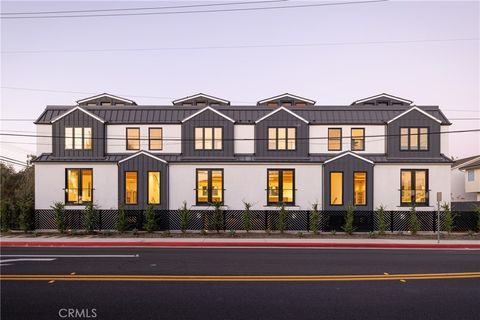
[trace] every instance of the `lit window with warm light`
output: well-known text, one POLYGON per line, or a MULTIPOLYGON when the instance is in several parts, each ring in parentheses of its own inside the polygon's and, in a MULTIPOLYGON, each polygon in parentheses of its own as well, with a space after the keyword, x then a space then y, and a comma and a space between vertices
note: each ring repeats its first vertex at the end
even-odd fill
POLYGON ((354 172, 354 205, 361 206, 363 206, 367 204, 366 194, 367 192, 367 173, 365 172, 354 172))
POLYGON ((293 169, 268 169, 267 172, 268 176, 268 180, 267 201, 269 205, 280 204, 294 204, 294 199, 295 189, 294 185, 295 177, 295 173, 293 169))
POLYGON ((330 205, 334 206, 339 205, 337 206, 343 205, 343 172, 330 172, 330 205))
POLYGON ((160 204, 160 195, 161 185, 160 172, 156 171, 157 172, 148 172, 148 204, 156 204, 156 205, 160 204))
POLYGON ((137 200, 138 188, 138 176, 137 171, 126 171, 125 174, 125 204, 137 204, 138 198, 137 200))
POLYGON ((219 203, 224 201, 223 196, 223 169, 197 169, 196 172, 197 187, 196 188, 196 200, 197 204, 204 204, 219 203))

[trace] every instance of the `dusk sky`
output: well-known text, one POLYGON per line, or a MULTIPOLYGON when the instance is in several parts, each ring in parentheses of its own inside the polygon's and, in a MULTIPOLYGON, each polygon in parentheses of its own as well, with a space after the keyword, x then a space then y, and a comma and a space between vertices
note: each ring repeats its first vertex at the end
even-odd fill
MULTIPOLYGON (((1 19, 1 133, 36 133, 32 121, 40 115, 46 105, 74 105, 76 100, 106 92, 132 99, 139 104, 170 104, 174 99, 201 92, 227 99, 234 104, 252 104, 264 98, 287 92, 316 100, 318 105, 346 105, 355 100, 384 92, 414 101, 417 105, 439 105, 453 124, 449 130, 480 129, 480 2, 440 1, 386 1, 378 2, 265 10, 85 18, 23 19, 1 19), (27 121, 6 121, 6 119, 23 119, 27 121)), ((2 2, 2 18, 13 17, 4 13, 171 6, 222 3, 222 1, 174 1, 143 2, 121 1, 95 2, 91 1, 23 2, 2 2)), ((1 155, 26 162, 26 155, 35 153, 35 138, 0 136, 1 155)), ((450 156, 463 157, 480 153, 480 133, 450 134, 450 156)), ((331 1, 285 1, 226 6, 138 11, 134 12, 163 12, 302 5, 306 4, 335 3, 331 1)))

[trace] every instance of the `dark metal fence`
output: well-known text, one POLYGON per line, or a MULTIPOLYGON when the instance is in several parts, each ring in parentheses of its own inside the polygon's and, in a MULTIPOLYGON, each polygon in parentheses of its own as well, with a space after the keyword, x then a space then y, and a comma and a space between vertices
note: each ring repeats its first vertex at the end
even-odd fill
MULTIPOLYGON (((226 210, 216 217, 213 210, 191 210, 188 214, 188 223, 187 230, 213 230, 217 228, 224 231, 245 229, 245 214, 243 210, 226 210)), ((249 220, 252 231, 268 230, 275 231, 280 227, 280 211, 268 210, 251 210, 249 220)), ((312 213, 308 211, 292 211, 288 210, 284 219, 284 231, 312 231, 312 213)), ((346 211, 320 211, 319 216, 317 230, 322 232, 341 231, 345 223, 346 211)), ((409 231, 410 227, 411 215, 410 211, 385 211, 383 217, 386 232, 409 231)), ((368 232, 378 230, 382 220, 377 213, 372 211, 356 211, 353 224, 356 232, 368 232)), ((155 210, 156 229, 160 231, 167 230, 181 230, 181 217, 178 210, 155 210)), ((454 218, 452 231, 457 232, 478 231, 478 224, 479 214, 472 211, 452 212, 454 218)), ((116 230, 118 215, 118 210, 98 210, 96 218, 96 230, 116 230)), ((35 229, 56 229, 55 215, 53 210, 36 210, 35 215, 35 229)), ((437 213, 429 211, 416 211, 418 222, 418 231, 435 231, 437 227, 437 213)), ((65 215, 66 229, 83 229, 85 225, 85 213, 80 210, 66 210, 65 215)), ((127 230, 142 230, 145 222, 144 210, 126 210, 127 230)), ((441 230, 445 230, 445 214, 441 211, 440 218, 441 230)))

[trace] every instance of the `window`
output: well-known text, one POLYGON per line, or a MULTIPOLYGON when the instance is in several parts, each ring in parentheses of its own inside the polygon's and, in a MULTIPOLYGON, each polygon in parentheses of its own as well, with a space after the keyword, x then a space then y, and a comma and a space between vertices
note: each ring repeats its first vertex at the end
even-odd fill
POLYGON ((162 134, 163 136, 162 128, 149 128, 149 150, 162 150, 163 146, 162 134))
POLYGON ((295 177, 293 169, 267 169, 268 179, 267 202, 269 205, 282 203, 287 205, 294 204, 295 185, 294 182, 295 177))
POLYGON ((197 183, 196 192, 196 200, 197 204, 208 204, 218 202, 223 202, 223 169, 197 169, 196 174, 197 183))
POLYGON ((101 102, 101 106, 110 106, 113 104, 110 102, 101 102))
POLYGON ((401 205, 428 205, 428 170, 401 170, 401 205))
POLYGON ((140 128, 126 128, 127 140, 127 150, 139 150, 140 148, 140 128))
POLYGON ((340 128, 329 128, 328 131, 328 151, 341 151, 342 149, 342 145, 341 141, 342 137, 342 129, 340 128))
POLYGON ((84 128, 80 127, 65 127, 65 150, 73 150, 71 149, 79 150, 92 150, 92 127, 86 127, 84 128))
POLYGON ((222 147, 223 127, 195 127, 195 150, 222 150, 223 146, 222 147))
POLYGON ((80 204, 85 203, 92 202, 93 196, 93 169, 66 169, 66 187, 65 185, 66 198, 65 202, 68 204, 80 204))
POLYGON ((363 206, 367 204, 366 193, 367 177, 367 173, 365 172, 354 172, 354 205, 363 206))
POLYGON ((160 183, 161 181, 160 176, 160 172, 148 172, 148 204, 160 204, 160 190, 161 186, 160 183))
POLYGON ((268 150, 296 150, 296 128, 274 128, 270 127, 268 130, 268 150))
POLYGON ((471 182, 475 181, 475 171, 472 169, 468 170, 467 171, 467 178, 469 182, 471 182))
POLYGON ((137 171, 126 171, 125 174, 125 203, 128 204, 137 204, 138 180, 138 176, 137 171))
POLYGON ((330 172, 330 205, 334 206, 338 206, 343 205, 343 172, 330 172))
POLYGON ((363 128, 352 128, 351 131, 351 150, 356 151, 364 151, 365 149, 365 129, 363 128))
POLYGON ((402 127, 400 130, 400 150, 405 151, 428 150, 428 128, 425 127, 421 128, 412 128, 402 127))

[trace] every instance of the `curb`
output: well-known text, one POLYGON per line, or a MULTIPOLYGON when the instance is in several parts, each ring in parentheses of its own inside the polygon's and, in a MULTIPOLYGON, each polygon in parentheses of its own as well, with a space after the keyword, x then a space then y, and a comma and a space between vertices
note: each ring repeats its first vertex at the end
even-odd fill
POLYGON ((379 243, 305 243, 273 242, 180 242, 142 241, 129 242, 121 241, 102 242, 98 241, 81 242, 63 241, 44 241, 40 242, 22 241, 8 241, 0 243, 0 247, 164 247, 242 247, 246 248, 251 247, 261 247, 266 248, 270 247, 285 248, 370 248, 393 249, 480 249, 480 244, 423 244, 379 243))

